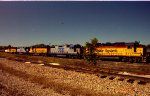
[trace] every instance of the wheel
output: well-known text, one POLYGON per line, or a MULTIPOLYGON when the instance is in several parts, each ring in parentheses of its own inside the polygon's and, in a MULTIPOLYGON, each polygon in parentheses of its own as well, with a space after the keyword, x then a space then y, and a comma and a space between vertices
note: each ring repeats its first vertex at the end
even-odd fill
POLYGON ((122 57, 121 61, 123 62, 127 62, 128 60, 128 58, 124 57, 122 57))
POLYGON ((126 57, 122 58, 122 62, 126 62, 126 58, 124 58, 126 57))

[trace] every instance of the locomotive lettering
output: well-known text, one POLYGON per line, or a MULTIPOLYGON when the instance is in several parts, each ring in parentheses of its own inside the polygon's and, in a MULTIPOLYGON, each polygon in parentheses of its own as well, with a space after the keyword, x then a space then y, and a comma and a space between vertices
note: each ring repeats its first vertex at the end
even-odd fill
POLYGON ((98 52, 103 52, 105 51, 101 49, 99 50, 95 50, 98 52))
POLYGON ((117 50, 116 49, 112 50, 114 49, 109 50, 107 49, 104 51, 109 53, 110 52, 117 52, 117 50))
POLYGON ((96 50, 96 52, 108 52, 106 53, 113 52, 117 52, 117 50, 115 49, 109 49, 111 50, 105 49, 106 50, 103 49, 99 49, 101 50, 96 50))

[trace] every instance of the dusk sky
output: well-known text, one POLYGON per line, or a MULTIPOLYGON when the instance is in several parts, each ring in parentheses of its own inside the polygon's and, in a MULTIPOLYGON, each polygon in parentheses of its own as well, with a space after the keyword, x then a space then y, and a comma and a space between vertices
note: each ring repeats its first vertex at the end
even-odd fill
POLYGON ((50 1, 46 2, 0 2, 0 45, 4 45, 21 46, 28 46, 42 43, 47 44, 51 43, 52 44, 63 44, 67 43, 72 44, 80 44, 84 45, 88 41, 94 37, 98 38, 99 42, 128 42, 139 41, 143 44, 149 44, 150 42, 150 2, 111 2, 76 2, 55 2, 50 1))

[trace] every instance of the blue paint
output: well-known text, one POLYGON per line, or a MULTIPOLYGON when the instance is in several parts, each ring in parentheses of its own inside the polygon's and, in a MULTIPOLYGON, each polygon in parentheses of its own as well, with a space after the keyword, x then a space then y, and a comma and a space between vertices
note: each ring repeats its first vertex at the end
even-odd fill
POLYGON ((77 44, 84 44, 92 38, 97 37, 100 42, 110 42, 123 41, 127 42, 132 41, 139 41, 142 43, 146 44, 150 43, 149 37, 150 35, 150 26, 149 28, 150 22, 150 2, 92 2, 83 2, 78 2, 1 2, 0 5, 0 45, 8 45, 10 44, 14 46, 28 46, 41 43, 50 44, 48 43, 55 44, 62 44, 66 43, 77 44))

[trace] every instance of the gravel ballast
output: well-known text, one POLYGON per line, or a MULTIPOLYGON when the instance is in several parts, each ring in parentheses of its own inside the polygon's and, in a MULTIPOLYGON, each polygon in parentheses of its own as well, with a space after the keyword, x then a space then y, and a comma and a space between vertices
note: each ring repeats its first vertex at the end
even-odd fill
POLYGON ((0 76, 1 74, 0 81, 0 89, 1 87, 0 95, 5 96, 9 96, 6 94, 17 96, 22 96, 20 95, 29 96, 63 96, 61 95, 68 96, 118 96, 150 96, 150 84, 146 83, 145 85, 141 85, 137 83, 139 81, 135 81, 132 83, 127 82, 127 80, 118 80, 119 77, 112 78, 112 80, 111 81, 111 77, 101 78, 93 74, 82 73, 73 71, 67 71, 63 69, 51 68, 51 67, 36 65, 38 64, 33 64, 23 63, 6 59, 4 58, 0 58, 0 76))

